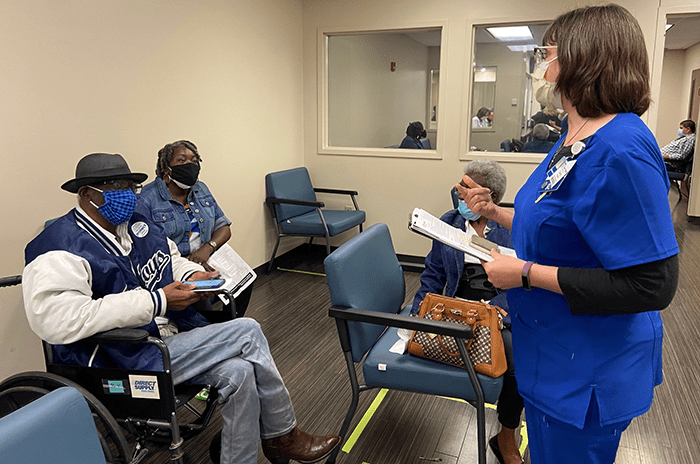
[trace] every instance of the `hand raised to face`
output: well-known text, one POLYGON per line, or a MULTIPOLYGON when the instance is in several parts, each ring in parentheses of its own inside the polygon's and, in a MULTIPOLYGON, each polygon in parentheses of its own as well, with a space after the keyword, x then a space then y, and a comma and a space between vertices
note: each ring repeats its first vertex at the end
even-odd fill
POLYGON ((460 199, 464 200, 470 210, 474 213, 489 218, 494 214, 496 206, 492 200, 492 195, 490 189, 482 187, 467 175, 465 174, 460 182, 456 186, 460 199))

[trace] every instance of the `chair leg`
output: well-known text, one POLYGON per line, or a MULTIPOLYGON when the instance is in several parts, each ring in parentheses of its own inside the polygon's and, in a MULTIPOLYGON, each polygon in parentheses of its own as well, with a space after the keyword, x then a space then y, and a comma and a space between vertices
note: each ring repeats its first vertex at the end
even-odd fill
POLYGON ((344 354, 350 378, 352 391, 352 397, 350 405, 339 434, 341 438, 341 442, 331 453, 326 461, 326 464, 335 464, 337 456, 341 450, 345 437, 350 427, 352 419, 356 411, 359 401, 359 395, 360 391, 359 384, 357 379, 351 352, 347 350, 344 354))
POLYGON ((279 233, 277 239, 277 240, 267 269, 266 274, 269 274, 272 269, 275 256, 279 246, 280 242, 280 238, 279 233))
POLYGON ((326 253, 328 256, 331 252, 330 245, 330 238, 327 234, 326 237, 326 253))
POLYGON ((486 464, 486 436, 485 413, 485 399, 482 388, 475 371, 469 360, 464 343, 457 343, 462 358, 465 362, 467 373, 469 377, 476 395, 475 405, 477 416, 477 433, 478 461, 479 464, 486 464))

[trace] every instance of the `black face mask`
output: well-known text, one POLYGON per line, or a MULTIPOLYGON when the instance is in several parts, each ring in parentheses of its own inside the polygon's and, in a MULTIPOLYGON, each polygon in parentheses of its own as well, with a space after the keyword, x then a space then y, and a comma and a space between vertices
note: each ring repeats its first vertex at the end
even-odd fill
POLYGON ((419 137, 422 138, 426 138, 427 136, 427 132, 424 130, 420 133, 419 137))
POLYGON ((183 164, 170 166, 171 171, 170 178, 174 181, 182 188, 187 189, 191 188, 197 181, 200 170, 200 166, 194 163, 187 163, 183 164))

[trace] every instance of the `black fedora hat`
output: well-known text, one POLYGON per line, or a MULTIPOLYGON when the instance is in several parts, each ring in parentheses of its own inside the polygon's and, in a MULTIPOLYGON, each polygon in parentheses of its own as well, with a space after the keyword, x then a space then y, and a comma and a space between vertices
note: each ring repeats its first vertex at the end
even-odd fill
POLYGON ((141 183, 147 179, 148 175, 144 173, 132 173, 127 163, 120 154, 93 153, 85 156, 77 164, 75 178, 64 183, 61 188, 72 193, 77 193, 82 186, 89 185, 93 183, 122 179, 128 179, 136 182, 141 183))

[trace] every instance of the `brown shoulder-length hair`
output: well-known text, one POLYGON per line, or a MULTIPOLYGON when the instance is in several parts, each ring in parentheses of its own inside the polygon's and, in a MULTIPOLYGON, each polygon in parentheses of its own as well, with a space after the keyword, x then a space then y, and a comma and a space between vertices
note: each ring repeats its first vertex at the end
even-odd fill
POLYGON ((559 16, 548 28, 543 38, 544 45, 557 45, 560 70, 556 86, 557 90, 566 96, 581 117, 597 117, 603 114, 634 113, 640 116, 647 110, 650 104, 649 67, 648 57, 642 31, 637 21, 628 10, 618 5, 610 4, 576 9, 559 16))

